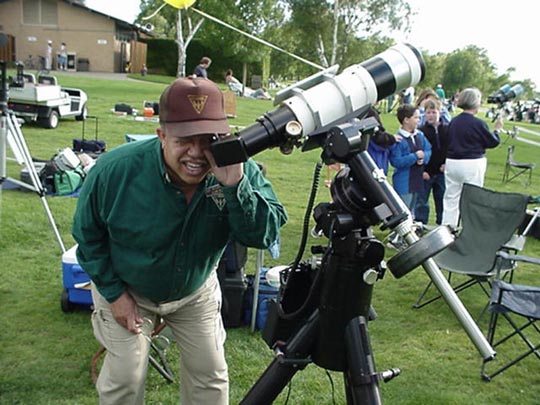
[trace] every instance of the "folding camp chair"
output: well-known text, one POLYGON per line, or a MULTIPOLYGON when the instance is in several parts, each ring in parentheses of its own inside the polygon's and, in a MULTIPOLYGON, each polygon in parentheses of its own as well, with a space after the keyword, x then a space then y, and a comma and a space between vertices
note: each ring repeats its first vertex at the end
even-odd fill
MULTIPOLYGON (((480 286, 488 297, 492 287, 488 284, 498 271, 502 274, 511 274, 516 264, 511 260, 507 260, 497 255, 497 251, 504 250, 516 253, 523 248, 524 238, 514 236, 518 228, 522 223, 526 215, 526 210, 529 197, 522 194, 497 192, 469 184, 464 184, 460 200, 461 228, 454 242, 433 258, 442 270, 448 271, 448 280, 456 294, 474 285, 480 286), (466 275, 466 279, 460 283, 453 283, 452 274, 466 275)), ((424 300, 433 282, 429 282, 414 305, 414 308, 420 308, 439 299, 440 295, 424 300)))
MULTIPOLYGON (((498 274, 493 282, 489 308, 491 313, 487 338, 492 347, 497 350, 497 356, 492 362, 491 368, 488 361, 483 361, 481 371, 482 378, 486 381, 490 381, 496 376, 532 354, 540 360, 540 323, 536 323, 540 320, 540 287, 510 283, 503 281, 498 274), (527 347, 524 353, 521 348, 516 356, 514 348, 521 342, 527 347), (507 325, 501 324, 506 321, 507 325), (488 368, 492 369, 489 373, 488 368)), ((531 263, 540 266, 540 259, 527 257, 519 255, 512 255, 501 251, 498 255, 503 259, 531 263)))
POLYGON ((505 182, 509 182, 519 176, 523 174, 528 174, 528 180, 526 181, 526 185, 530 185, 532 177, 532 172, 535 167, 535 163, 526 163, 516 162, 514 158, 514 145, 508 146, 507 157, 504 171, 502 181, 505 182))
MULTIPOLYGON (((160 320, 159 324, 153 329, 149 338, 150 343, 149 364, 164 377, 166 381, 170 383, 175 382, 174 374, 170 367, 166 355, 166 351, 170 344, 170 340, 163 334, 166 324, 160 320)), ((92 357, 90 365, 91 378, 94 385, 96 384, 98 377, 98 364, 102 356, 106 350, 102 345, 92 357)))

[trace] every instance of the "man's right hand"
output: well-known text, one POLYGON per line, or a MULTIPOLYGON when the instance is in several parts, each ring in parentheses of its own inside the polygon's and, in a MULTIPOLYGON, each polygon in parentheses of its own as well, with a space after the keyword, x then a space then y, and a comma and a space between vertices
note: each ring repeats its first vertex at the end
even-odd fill
POLYGON ((117 300, 110 304, 111 311, 116 321, 125 328, 134 334, 138 334, 142 332, 141 327, 143 321, 138 312, 136 302, 126 290, 117 300))

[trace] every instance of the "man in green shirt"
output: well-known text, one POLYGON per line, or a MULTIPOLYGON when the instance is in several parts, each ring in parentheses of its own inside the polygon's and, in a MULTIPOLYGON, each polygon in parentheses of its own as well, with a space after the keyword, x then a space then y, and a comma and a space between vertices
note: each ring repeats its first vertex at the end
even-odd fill
POLYGON ((149 339, 153 324, 161 318, 171 329, 181 352, 181 404, 228 404, 228 375, 223 348, 225 333, 220 314, 221 296, 215 268, 229 240, 234 239, 244 245, 261 249, 268 247, 277 239, 280 227, 286 223, 287 215, 269 183, 252 160, 224 167, 216 167, 209 145, 217 136, 227 136, 230 129, 225 117, 222 93, 214 83, 206 79, 181 78, 168 86, 160 97, 158 138, 126 144, 100 157, 86 179, 81 192, 74 220, 73 235, 78 244, 77 255, 80 264, 93 281, 92 294, 95 309, 91 318, 95 336, 108 351, 96 385, 102 404, 143 404, 148 359, 149 339))

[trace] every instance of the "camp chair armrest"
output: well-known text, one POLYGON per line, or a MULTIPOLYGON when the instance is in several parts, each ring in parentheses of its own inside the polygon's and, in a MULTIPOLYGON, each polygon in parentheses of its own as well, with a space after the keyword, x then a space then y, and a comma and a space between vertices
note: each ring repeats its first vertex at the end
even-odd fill
POLYGON ((517 252, 523 250, 525 243, 526 240, 524 235, 517 235, 515 234, 501 247, 506 250, 511 250, 517 252))
POLYGON ((501 250, 497 252, 497 256, 498 256, 504 259, 517 261, 540 265, 540 259, 522 255, 518 255, 509 253, 503 250, 501 250))

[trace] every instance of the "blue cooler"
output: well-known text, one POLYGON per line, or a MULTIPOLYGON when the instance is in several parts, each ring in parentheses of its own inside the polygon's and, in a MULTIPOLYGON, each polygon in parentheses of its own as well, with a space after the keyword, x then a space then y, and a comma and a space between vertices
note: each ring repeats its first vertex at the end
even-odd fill
POLYGON ((62 293, 61 302, 61 309, 65 312, 70 312, 74 310, 77 305, 90 307, 93 303, 90 288, 90 279, 78 263, 76 253, 77 245, 75 245, 62 255, 63 284, 64 288, 62 293))
MULTIPOLYGON (((270 284, 266 277, 266 273, 271 269, 264 267, 260 269, 259 288, 256 319, 255 324, 256 329, 263 330, 266 323, 268 315, 269 303, 271 299, 277 299, 279 287, 270 284)), ((250 326, 251 320, 251 316, 253 304, 254 288, 254 276, 249 275, 248 278, 248 289, 246 310, 245 317, 245 323, 250 326)))

